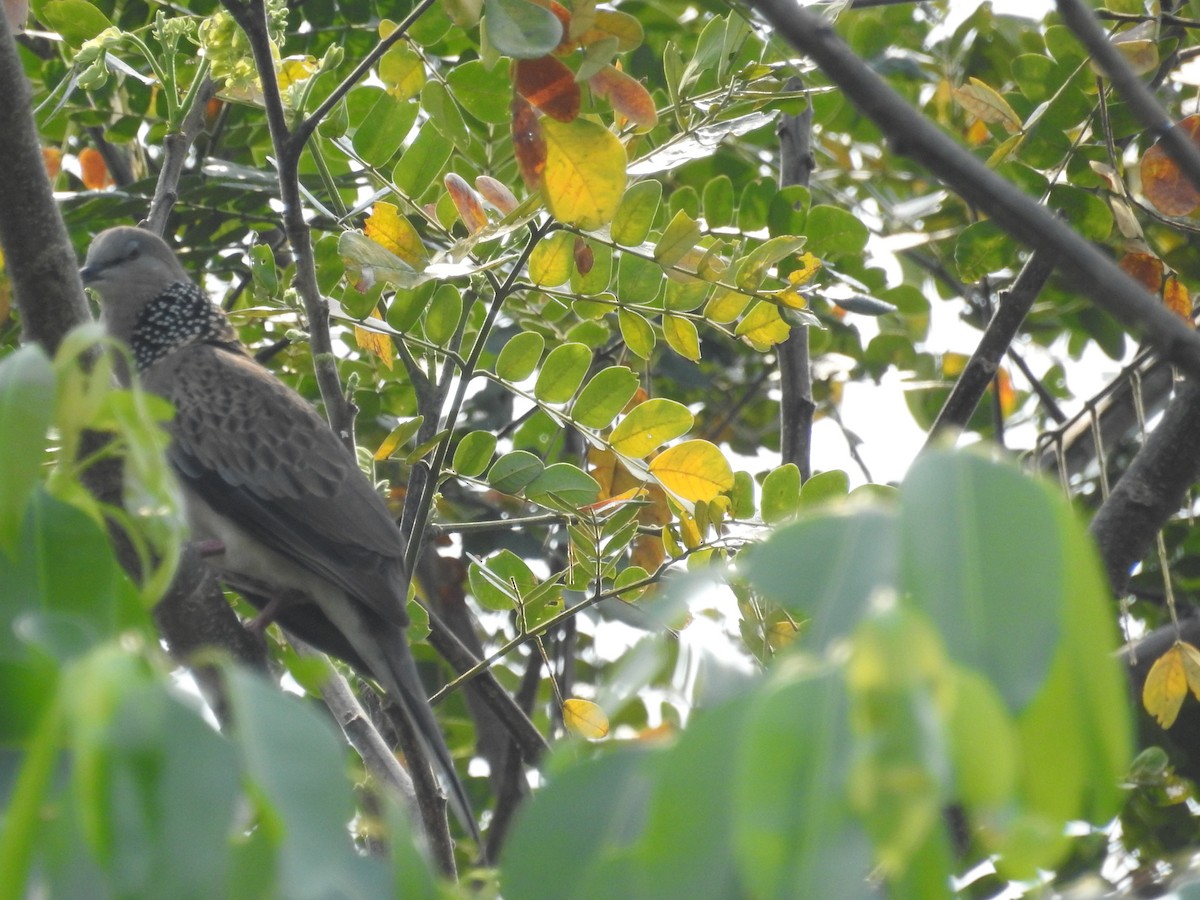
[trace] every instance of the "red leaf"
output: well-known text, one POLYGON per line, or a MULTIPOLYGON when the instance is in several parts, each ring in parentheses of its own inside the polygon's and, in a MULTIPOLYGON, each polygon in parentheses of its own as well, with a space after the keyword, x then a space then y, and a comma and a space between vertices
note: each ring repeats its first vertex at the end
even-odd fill
POLYGON ((656 125, 658 120, 655 104, 650 94, 640 82, 609 64, 589 79, 589 84, 595 93, 608 99, 614 110, 640 128, 648 130, 656 125))
POLYGON ((546 114, 561 122, 571 122, 578 114, 581 102, 580 89, 572 71, 565 64, 550 55, 534 59, 522 59, 515 62, 516 75, 515 82, 517 91, 533 105, 546 114))
POLYGON ((546 145, 537 116, 530 104, 520 96, 515 96, 512 105, 512 131, 515 156, 522 176, 529 190, 533 191, 540 188, 543 171, 546 163, 547 151, 546 145))

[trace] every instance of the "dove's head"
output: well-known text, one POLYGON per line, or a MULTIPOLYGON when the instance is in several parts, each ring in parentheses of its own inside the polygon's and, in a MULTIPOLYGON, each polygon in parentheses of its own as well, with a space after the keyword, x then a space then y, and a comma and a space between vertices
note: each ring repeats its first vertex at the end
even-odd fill
POLYGON ((191 281, 168 245, 157 235, 136 227, 122 226, 103 231, 93 240, 80 273, 84 284, 99 293, 103 309, 103 317, 107 330, 114 336, 128 343, 139 314, 146 304, 163 294, 171 284, 191 281))

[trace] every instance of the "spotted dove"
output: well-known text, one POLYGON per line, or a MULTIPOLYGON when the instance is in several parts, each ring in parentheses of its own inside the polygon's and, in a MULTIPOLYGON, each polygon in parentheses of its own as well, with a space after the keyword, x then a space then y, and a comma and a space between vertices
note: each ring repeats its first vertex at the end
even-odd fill
POLYGON ((91 244, 82 273, 84 283, 99 293, 107 332, 129 346, 144 388, 170 400, 175 408, 168 458, 182 485, 192 538, 224 549, 208 560, 222 579, 291 632, 378 680, 403 710, 447 782, 452 809, 474 830, 468 801, 423 690, 406 640, 404 538, 384 503, 351 454, 313 407, 247 354, 223 312, 192 282, 166 243, 154 234, 130 226, 102 231, 91 244))

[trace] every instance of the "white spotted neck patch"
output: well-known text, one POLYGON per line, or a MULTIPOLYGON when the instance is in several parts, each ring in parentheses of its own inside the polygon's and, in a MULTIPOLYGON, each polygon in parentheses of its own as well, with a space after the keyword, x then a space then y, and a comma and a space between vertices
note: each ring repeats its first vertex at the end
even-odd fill
POLYGON ((132 336, 132 349, 137 369, 141 372, 181 347, 196 343, 237 344, 237 336, 223 313, 197 285, 189 282, 174 282, 142 309, 138 316, 132 336))

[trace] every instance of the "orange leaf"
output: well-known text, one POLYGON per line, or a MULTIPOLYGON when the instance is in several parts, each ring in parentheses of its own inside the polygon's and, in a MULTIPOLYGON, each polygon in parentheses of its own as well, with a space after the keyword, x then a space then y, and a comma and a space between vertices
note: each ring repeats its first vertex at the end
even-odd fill
POLYGON ((86 147, 79 152, 78 156, 83 184, 90 190, 99 190, 112 183, 107 167, 101 154, 96 148, 86 147))
POLYGON ((530 191, 537 190, 540 186, 547 155, 547 149, 538 118, 530 104, 522 97, 516 95, 512 103, 512 129, 514 152, 522 177, 530 191))
POLYGON ((1164 305, 1190 325, 1192 321, 1192 302, 1190 294, 1186 286, 1174 275, 1170 275, 1165 280, 1162 293, 1164 305))
MULTIPOLYGON (((1147 200, 1165 215, 1178 216, 1188 215, 1200 205, 1200 189, 1190 181, 1168 155, 1159 141, 1145 153, 1140 164, 1142 190, 1147 200)), ((1200 115, 1191 115, 1177 123, 1179 128, 1185 131, 1194 144, 1200 147, 1200 115)))
POLYGON ((61 170, 61 164, 62 152, 58 148, 50 147, 42 149, 43 161, 47 176, 52 180, 57 177, 61 170))
POLYGON ((1119 260, 1119 267, 1153 293, 1158 294, 1162 291, 1164 278, 1164 264, 1162 260, 1151 254, 1143 252, 1128 252, 1119 260))
POLYGON ((444 183, 457 210, 460 217, 470 233, 474 233, 482 229, 489 223, 479 196, 463 178, 453 173, 448 173, 444 179, 444 183))
POLYGON ((519 204, 516 198, 506 185, 491 176, 481 175, 476 178, 475 185, 476 189, 484 199, 493 206, 503 215, 507 215, 513 212, 519 204))
POLYGON ((608 99, 614 110, 643 130, 649 130, 657 124, 658 118, 654 102, 650 94, 640 82, 609 64, 589 79, 589 84, 595 93, 608 99))
POLYGON ((1165 729, 1174 724, 1180 708, 1188 690, 1188 683, 1180 643, 1176 644, 1154 662, 1144 684, 1142 699, 1144 707, 1158 722, 1165 729))
POLYGON ((579 85, 574 78, 574 73, 565 64, 551 56, 534 59, 522 59, 515 62, 516 75, 515 82, 517 91, 528 101, 547 115, 561 122, 569 122, 575 119, 579 112, 581 100, 579 85))

